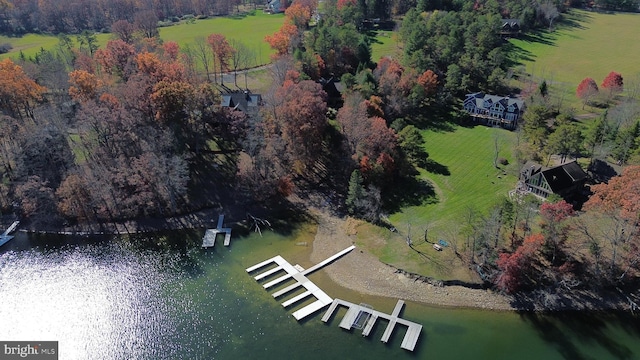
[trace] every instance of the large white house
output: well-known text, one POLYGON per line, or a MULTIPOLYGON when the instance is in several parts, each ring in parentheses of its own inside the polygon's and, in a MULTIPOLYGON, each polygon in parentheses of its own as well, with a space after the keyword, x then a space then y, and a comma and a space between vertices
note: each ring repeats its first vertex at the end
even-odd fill
POLYGON ((475 93, 467 94, 463 104, 465 110, 471 115, 474 120, 490 125, 498 125, 510 129, 515 129, 516 126, 524 111, 524 102, 519 99, 494 95, 489 95, 479 92, 475 93))

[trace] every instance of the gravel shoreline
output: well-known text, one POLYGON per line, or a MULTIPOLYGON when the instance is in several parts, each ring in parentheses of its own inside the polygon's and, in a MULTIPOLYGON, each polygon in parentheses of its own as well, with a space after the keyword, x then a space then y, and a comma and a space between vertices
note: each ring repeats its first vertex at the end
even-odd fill
MULTIPOLYGON (((340 286, 365 294, 395 298, 439 306, 450 307, 477 308, 491 310, 516 310, 511 304, 511 298, 487 290, 466 288, 462 286, 451 285, 440 287, 413 279, 404 274, 399 272, 394 268, 381 262, 374 256, 366 251, 356 247, 353 251, 324 269, 331 279, 340 286)), ((317 263, 353 244, 355 240, 345 230, 346 221, 321 211, 315 211, 314 214, 318 222, 318 229, 313 244, 312 252, 310 256, 312 262, 317 263)))

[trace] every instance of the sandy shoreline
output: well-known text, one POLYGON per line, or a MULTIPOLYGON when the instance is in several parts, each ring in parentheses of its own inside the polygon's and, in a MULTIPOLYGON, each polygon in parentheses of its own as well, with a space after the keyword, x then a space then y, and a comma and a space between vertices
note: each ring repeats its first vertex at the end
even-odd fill
MULTIPOLYGON (((353 251, 324 269, 331 279, 340 286, 365 294, 402 299, 438 306, 475 308, 493 310, 515 310, 510 303, 510 298, 485 290, 468 288, 460 286, 450 286, 440 287, 414 280, 403 274, 399 273, 392 267, 382 263, 374 256, 367 252, 357 247, 353 251)), ((313 244, 311 256, 311 261, 317 263, 345 248, 354 244, 354 239, 345 232, 345 220, 317 210, 314 214, 318 222, 318 229, 313 244)))

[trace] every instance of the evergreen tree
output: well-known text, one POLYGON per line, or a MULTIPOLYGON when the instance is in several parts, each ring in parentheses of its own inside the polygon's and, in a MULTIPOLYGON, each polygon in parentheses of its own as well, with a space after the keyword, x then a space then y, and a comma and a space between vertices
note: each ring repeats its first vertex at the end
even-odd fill
POLYGON ((355 169, 351 174, 349 182, 348 197, 347 195, 346 203, 349 214, 354 215, 358 212, 358 202, 361 201, 365 194, 365 189, 363 183, 363 178, 359 170, 355 169))

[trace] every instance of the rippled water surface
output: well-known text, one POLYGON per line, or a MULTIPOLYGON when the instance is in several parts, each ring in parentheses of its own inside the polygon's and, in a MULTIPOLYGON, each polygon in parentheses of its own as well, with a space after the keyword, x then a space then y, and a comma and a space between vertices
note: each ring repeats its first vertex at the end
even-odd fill
MULTIPOLYGON (((49 238, 21 235, 0 249, 0 340, 58 340, 60 348, 60 359, 384 359, 395 358, 444 359, 640 359, 640 323, 629 314, 564 314, 553 316, 540 316, 470 310, 440 309, 407 302, 402 317, 424 325, 418 348, 413 354, 399 348, 405 330, 399 326, 388 345, 379 342, 387 323, 380 321, 368 338, 363 338, 359 331, 347 332, 337 327, 344 311, 338 313, 328 325, 321 322, 319 313, 299 323, 277 301, 246 273, 244 269, 267 258, 280 254, 290 261, 308 267, 309 247, 295 245, 310 240, 313 229, 305 228, 287 236, 268 234, 234 239, 230 248, 220 246, 208 251, 200 250, 196 241, 199 234, 144 237, 131 240, 49 238)), ((365 296, 337 287, 321 271, 309 276, 331 296, 357 303, 366 301, 378 310, 390 313, 396 300, 365 296)))

